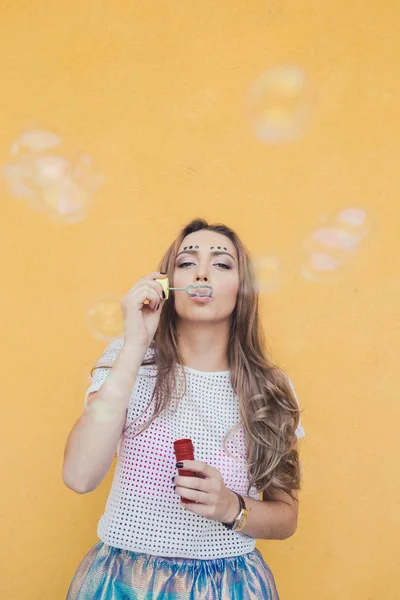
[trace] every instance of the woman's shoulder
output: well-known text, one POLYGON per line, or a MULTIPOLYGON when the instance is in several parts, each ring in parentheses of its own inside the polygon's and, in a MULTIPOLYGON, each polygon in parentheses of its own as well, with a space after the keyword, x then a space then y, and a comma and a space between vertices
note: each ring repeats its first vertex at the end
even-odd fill
MULTIPOLYGON (((123 346, 125 341, 123 337, 119 337, 111 341, 106 347, 103 352, 101 356, 96 363, 96 367, 107 366, 112 366, 118 357, 123 346)), ((143 357, 143 361, 147 362, 147 361, 151 362, 153 360, 155 353, 155 349, 152 343, 146 351, 143 357)))
POLYGON ((112 366, 117 358, 123 346, 124 342, 124 338, 118 338, 109 342, 102 354, 96 363, 96 367, 112 366))

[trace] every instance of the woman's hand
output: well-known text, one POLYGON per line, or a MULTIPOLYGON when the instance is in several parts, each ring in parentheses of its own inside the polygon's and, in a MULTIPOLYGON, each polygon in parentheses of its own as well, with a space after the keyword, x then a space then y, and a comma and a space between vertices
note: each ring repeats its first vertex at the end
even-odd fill
POLYGON ((179 475, 175 476, 174 480, 176 487, 175 492, 180 496, 199 503, 193 504, 180 503, 181 506, 192 512, 213 520, 218 520, 227 523, 232 523, 239 512, 240 507, 238 498, 235 493, 230 490, 225 485, 220 472, 215 468, 201 461, 184 460, 183 463, 183 469, 191 470, 203 475, 205 478, 183 476, 179 475))
POLYGON ((159 322, 162 308, 165 302, 164 293, 161 283, 154 280, 158 278, 164 278, 167 276, 159 272, 153 272, 140 279, 122 299, 121 304, 124 322, 124 335, 125 341, 132 339, 141 347, 147 350, 156 332, 159 322), (145 304, 146 299, 149 303, 145 304))

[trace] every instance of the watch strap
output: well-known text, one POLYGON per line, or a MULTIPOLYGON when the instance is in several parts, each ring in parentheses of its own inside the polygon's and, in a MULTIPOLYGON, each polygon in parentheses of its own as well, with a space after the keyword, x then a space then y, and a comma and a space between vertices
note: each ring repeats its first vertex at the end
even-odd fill
POLYGON ((239 494, 233 490, 230 490, 235 493, 239 500, 240 507, 238 515, 237 515, 232 523, 226 523, 222 522, 222 523, 226 528, 231 530, 234 528, 242 514, 242 511, 246 509, 246 506, 243 497, 239 494))

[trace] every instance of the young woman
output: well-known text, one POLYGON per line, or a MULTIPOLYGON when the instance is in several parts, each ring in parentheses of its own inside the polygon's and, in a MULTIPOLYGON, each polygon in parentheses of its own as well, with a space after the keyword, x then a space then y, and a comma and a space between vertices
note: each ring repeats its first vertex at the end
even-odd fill
POLYGON ((118 445, 118 458, 112 486, 97 532, 99 539, 80 563, 68 590, 67 600, 131 600, 135 599, 196 600, 222 598, 279 600, 273 574, 255 545, 257 539, 286 539, 296 532, 301 471, 296 438, 303 436, 299 406, 289 378, 268 357, 259 319, 255 277, 249 255, 235 232, 223 225, 209 225, 199 218, 185 226, 161 260, 160 269, 139 280, 121 302, 124 318, 124 337, 111 343, 94 367, 92 383, 85 397, 85 411, 69 435, 64 456, 63 478, 67 486, 82 494, 96 489, 107 473, 118 445), (174 440, 191 438, 196 459, 176 463, 174 440), (170 287, 185 288, 192 284, 197 292, 173 291, 165 300, 162 285, 155 279, 168 277, 170 287), (181 468, 196 472, 198 476, 178 475, 181 468), (201 295, 212 288, 212 296, 206 301, 201 295))

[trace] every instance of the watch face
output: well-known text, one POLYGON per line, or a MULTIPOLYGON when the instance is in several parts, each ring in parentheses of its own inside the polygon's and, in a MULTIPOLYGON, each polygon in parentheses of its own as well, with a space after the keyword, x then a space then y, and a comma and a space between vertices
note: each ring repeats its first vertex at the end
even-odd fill
POLYGON ((240 529, 245 526, 248 516, 248 511, 245 509, 244 509, 242 514, 239 519, 237 527, 237 529, 240 529))

